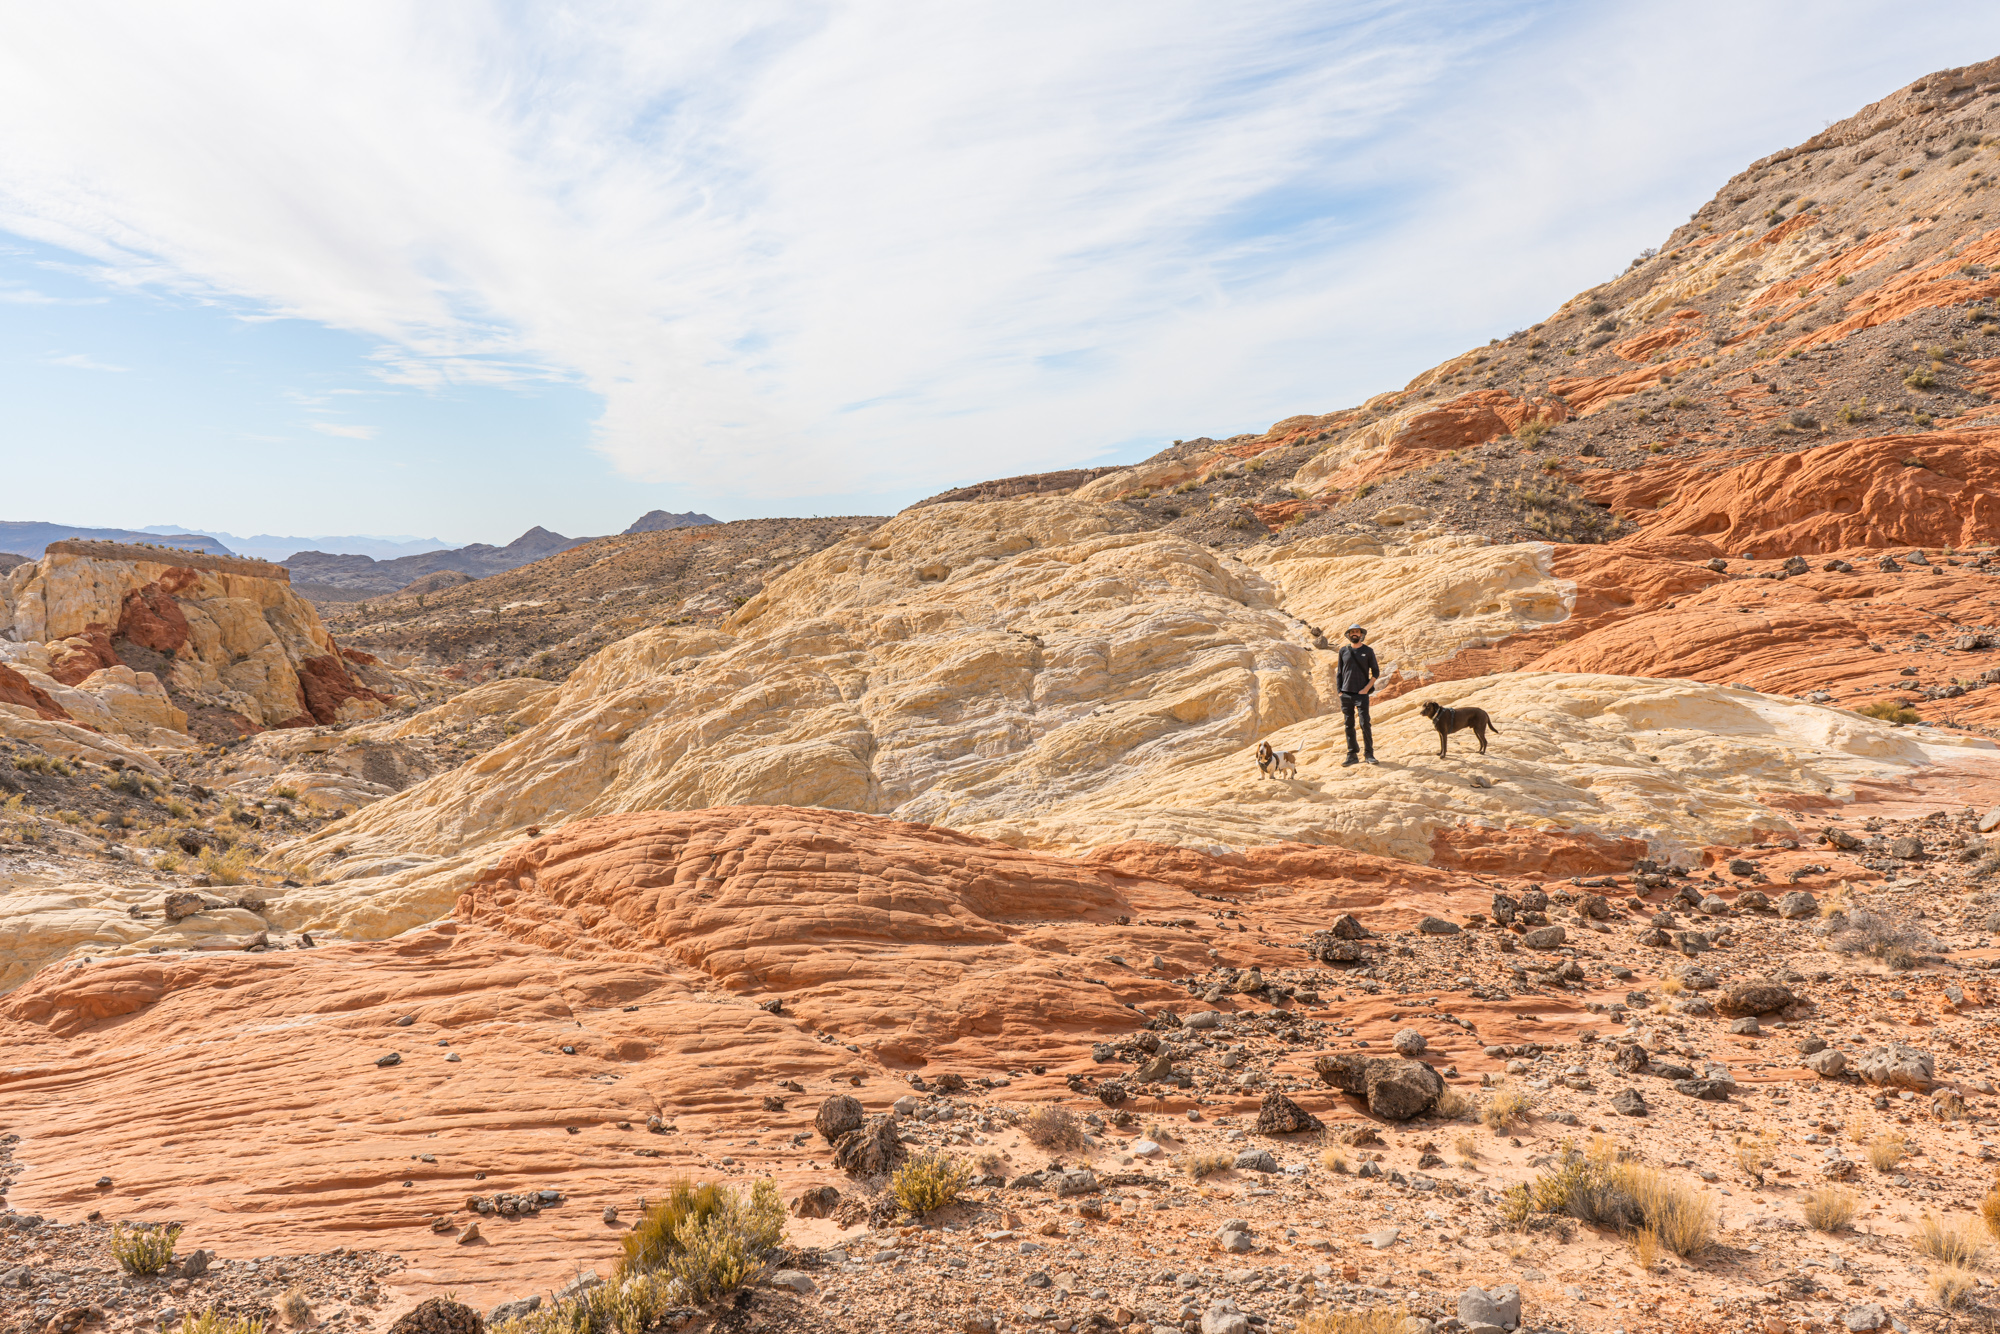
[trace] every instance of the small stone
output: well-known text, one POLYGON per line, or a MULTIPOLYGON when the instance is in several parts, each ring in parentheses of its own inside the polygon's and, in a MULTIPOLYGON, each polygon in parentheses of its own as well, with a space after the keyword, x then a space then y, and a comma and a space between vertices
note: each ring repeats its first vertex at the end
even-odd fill
POLYGON ((1756 1036, 1761 1034, 1760 1022, 1754 1014, 1733 1020, 1729 1027, 1729 1032, 1738 1035, 1756 1036))
POLYGON ((461 1056, 455 1051, 447 1054, 445 1059, 447 1063, 461 1063, 461 1056))
POLYGON ((1843 1326, 1856 1334, 1879 1330, 1887 1323, 1889 1318, 1884 1308, 1877 1304, 1867 1303, 1848 1308, 1842 1315, 1843 1326))
POLYGON ((1798 1043, 1798 1051, 1805 1056, 1810 1056, 1826 1050, 1828 1045, 1823 1038, 1813 1035, 1809 1035, 1798 1043))
POLYGON ((1370 935, 1352 914, 1343 914, 1334 920, 1329 929, 1332 935, 1339 939, 1354 940, 1366 939, 1370 935))
POLYGON ((392 1067, 400 1064, 402 1059, 399 1053, 392 1052, 377 1059, 375 1063, 378 1067, 392 1067))
POLYGON ((1250 1234, 1225 1228, 1218 1232, 1218 1242, 1225 1251, 1232 1253, 1244 1253, 1255 1249, 1255 1243, 1250 1234))
POLYGON ((480 1230, 478 1220, 469 1220, 464 1228, 457 1234, 457 1244, 469 1244, 481 1239, 480 1230))
POLYGON ((1777 983, 1763 980, 1750 980, 1735 984, 1725 989, 1717 999, 1716 1007, 1724 1015, 1739 1016, 1764 1014, 1783 1010, 1796 1003, 1797 998, 1789 989, 1777 983))
POLYGON ((1186 1016, 1183 1021, 1185 1028, 1196 1030, 1207 1030, 1216 1028, 1219 1024, 1222 1016, 1219 1012, 1212 1010, 1203 1010, 1186 1016))
POLYGON ((1522 938, 1522 943, 1534 950, 1551 950, 1559 947, 1566 941, 1566 929, 1559 924, 1530 929, 1522 938))
POLYGON ((1150 1139, 1141 1139, 1131 1143, 1130 1150, 1135 1156, 1149 1158, 1158 1156, 1164 1152, 1162 1145, 1150 1139))
POLYGON ((97 1188, 102 1189, 110 1188, 113 1184, 113 1179, 108 1176, 101 1176, 95 1183, 97 1188))
POLYGON ((617 1208, 613 1206, 606 1206, 602 1212, 602 1219, 605 1224, 616 1224, 619 1218, 619 1214, 617 1208))
POLYGON ((1385 1250, 1392 1247, 1400 1235, 1400 1229, 1390 1228, 1365 1234, 1360 1238, 1363 1243, 1377 1250, 1385 1250))
POLYGON ((1459 925, 1446 919, 1433 916, 1426 916, 1419 922, 1418 929, 1420 933, 1428 935, 1454 935, 1462 932, 1459 925))
POLYGON ((1649 1109, 1640 1091, 1633 1088, 1625 1088, 1611 1098, 1611 1107, 1620 1115, 1635 1117, 1643 1117, 1649 1115, 1649 1109))
POLYGON ((414 1023, 415 1017, 413 1014, 406 1014, 393 1021, 393 1026, 404 1027, 409 1027, 414 1023))
POLYGON ((1250 1149, 1239 1153, 1234 1160, 1233 1165, 1236 1169, 1254 1171, 1267 1174, 1275 1173, 1280 1169, 1274 1157, 1268 1150, 1258 1149, 1250 1149))
POLYGON ((1404 1028, 1396 1033, 1391 1044, 1397 1052, 1406 1057, 1412 1058, 1422 1055, 1427 1048, 1427 1040, 1421 1032, 1414 1028, 1404 1028))
POLYGON ((772 1274, 767 1281, 772 1286, 785 1288, 807 1297, 817 1291, 817 1286, 812 1278, 804 1272, 793 1269, 781 1269, 772 1274))
POLYGON ((1502 1334, 1515 1328, 1520 1323, 1520 1294, 1516 1285, 1501 1285, 1489 1290, 1475 1286, 1468 1287, 1457 1301, 1457 1317, 1466 1334, 1502 1334))

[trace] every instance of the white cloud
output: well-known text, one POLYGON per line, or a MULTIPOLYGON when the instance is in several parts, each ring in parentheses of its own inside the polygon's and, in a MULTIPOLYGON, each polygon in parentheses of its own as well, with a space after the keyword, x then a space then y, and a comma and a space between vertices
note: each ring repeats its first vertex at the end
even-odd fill
POLYGON ((354 424, 344 424, 328 422, 314 422, 309 425, 312 430, 331 436, 361 440, 374 439, 378 433, 378 428, 372 425, 354 424))
POLYGON ((123 373, 129 371, 127 367, 99 361, 85 354, 50 355, 41 359, 42 364, 50 366, 90 371, 123 373))
POLYGON ((2000 17, 1976 8, 1912 34, 1885 3, 1827 4, 1805 25, 1789 11, 1694 0, 1680 7, 1473 4, 1177 3, 883 5, 832 0, 821 5, 394 6, 17 7, 0 16, 0 227, 75 251, 114 289, 175 291, 370 335, 384 380, 418 386, 574 381, 603 396, 597 444, 625 473, 767 511, 811 494, 909 491, 1100 457, 1133 437, 1223 432, 1354 401, 1469 343, 1528 321, 1654 241, 1742 163, 2000 35, 2000 17))

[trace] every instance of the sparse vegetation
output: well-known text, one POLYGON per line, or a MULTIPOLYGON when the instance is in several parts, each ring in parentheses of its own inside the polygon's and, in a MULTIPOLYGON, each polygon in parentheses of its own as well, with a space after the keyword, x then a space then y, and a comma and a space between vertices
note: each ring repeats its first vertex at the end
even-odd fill
POLYGON ((656 1273, 673 1280, 690 1301, 704 1304, 753 1280, 783 1237, 784 1207, 774 1182, 757 1181, 747 1201, 732 1189, 712 1183, 698 1184, 682 1179, 674 1181, 666 1200, 648 1210, 625 1238, 618 1273, 621 1279, 656 1273))
POLYGON ((1343 1311, 1325 1310, 1313 1313, 1300 1320, 1294 1327, 1296 1334, 1403 1334, 1409 1323, 1408 1311, 1400 1307, 1375 1307, 1362 1311, 1343 1311))
POLYGON ((1936 1215, 1926 1213, 1920 1217, 1911 1239, 1913 1248, 1921 1254, 1946 1266, 1969 1269, 1978 1267, 1985 1244, 1974 1228, 1963 1222, 1951 1223, 1936 1215))
POLYGON ((1512 432, 1513 439, 1524 445, 1532 445, 1539 441, 1548 431, 1554 423, 1538 418, 1526 418, 1512 432))
POLYGON ((1927 1293, 1936 1304, 1948 1310, 1956 1309, 1963 1305, 1976 1289, 1978 1284, 1977 1276, 1966 1268, 1955 1266, 1946 1266, 1930 1276, 1926 1285, 1927 1293))
POLYGON ((1082 1145, 1084 1133, 1082 1124, 1074 1114, 1058 1104, 1051 1103, 1037 1109, 1023 1118, 1020 1123, 1021 1130, 1031 1143, 1045 1149, 1074 1150, 1082 1145))
POLYGON ((890 1177, 889 1190, 895 1201, 911 1214, 921 1217, 955 1202, 970 1181, 972 1174, 962 1159, 936 1151, 925 1151, 913 1156, 890 1177))
POLYGON ((1687 1259, 1701 1254, 1713 1244, 1718 1221, 1714 1201, 1709 1195, 1663 1173, 1618 1159, 1609 1141, 1598 1140, 1587 1154, 1568 1147, 1559 1162, 1509 1191, 1502 1205, 1502 1216, 1518 1226, 1534 1214, 1555 1214, 1626 1233, 1648 1232, 1662 1248, 1687 1259))
POLYGON ((177 1240, 183 1229, 178 1224, 156 1225, 130 1224, 121 1222, 115 1225, 111 1241, 112 1254, 126 1272, 141 1276, 159 1274, 172 1261, 177 1240))
POLYGON ((211 1307, 200 1312, 185 1315, 177 1328, 178 1334, 262 1334, 265 1327, 263 1320, 240 1316, 224 1316, 211 1307))
POLYGON ((204 872, 215 885, 231 886, 241 884, 248 874, 250 862, 248 847, 240 843, 221 853, 212 847, 204 847, 200 855, 200 863, 204 872))
POLYGON ((1437 1099, 1432 1108, 1432 1114, 1441 1119, 1448 1120, 1455 1120, 1473 1111, 1474 1104, 1468 1097, 1454 1087, 1447 1085, 1437 1099))
POLYGON ((1936 385, 1936 375, 1928 369, 1920 369, 1905 377, 1903 383, 1909 388, 1921 390, 1928 390, 1936 385))
POLYGON ((1920 721, 1919 715, 1906 703, 1896 700, 1884 700, 1864 705, 1854 711, 1864 716, 1901 725, 1915 724, 1920 721))
POLYGON ((1234 1160, 1231 1154, 1217 1151, 1183 1154, 1176 1163, 1184 1173, 1192 1179, 1199 1180, 1231 1168, 1234 1160))
POLYGON ((1809 1226, 1821 1232, 1835 1233, 1850 1225, 1859 1208, 1860 1198, 1855 1192, 1838 1186, 1825 1186, 1809 1192, 1800 1199, 1802 1216, 1809 1226))
POLYGON ((1531 1117, 1534 1106, 1534 1096, 1524 1089, 1513 1087, 1501 1087, 1480 1112, 1481 1121, 1496 1134, 1504 1133, 1517 1123, 1531 1117))
POLYGON ((1903 1159, 1907 1147, 1906 1142, 1900 1135, 1885 1133, 1874 1138, 1867 1146, 1867 1155, 1871 1164, 1877 1171, 1884 1172, 1892 1170, 1903 1159))

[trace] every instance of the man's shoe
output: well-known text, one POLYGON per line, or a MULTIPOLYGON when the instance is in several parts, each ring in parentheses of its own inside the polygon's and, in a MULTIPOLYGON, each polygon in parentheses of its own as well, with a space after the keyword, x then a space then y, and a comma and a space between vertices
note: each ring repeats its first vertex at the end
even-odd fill
POLYGON ((1357 756, 1349 754, 1342 763, 1342 767, 1348 767, 1353 766, 1360 762, 1357 756))
POLYGON ((1365 757, 1364 762, 1369 765, 1375 765, 1379 766, 1379 762, 1372 754, 1365 757))

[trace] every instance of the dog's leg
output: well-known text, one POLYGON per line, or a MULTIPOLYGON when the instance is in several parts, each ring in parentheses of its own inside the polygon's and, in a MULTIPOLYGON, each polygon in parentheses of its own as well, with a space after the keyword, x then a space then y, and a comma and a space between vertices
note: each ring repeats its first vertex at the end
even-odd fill
POLYGON ((1479 744, 1479 753, 1483 755, 1487 752, 1486 733, 1486 728, 1482 725, 1475 724, 1474 728, 1476 737, 1479 744))

